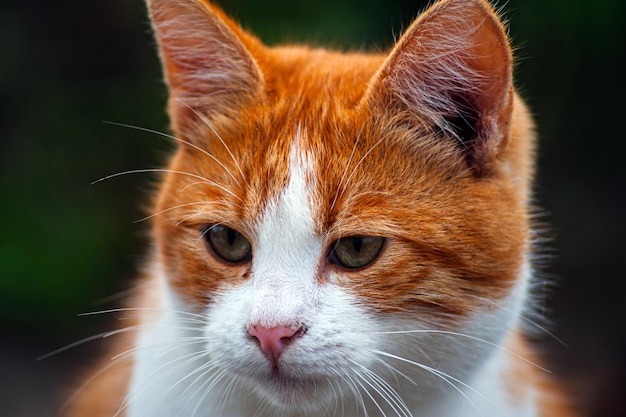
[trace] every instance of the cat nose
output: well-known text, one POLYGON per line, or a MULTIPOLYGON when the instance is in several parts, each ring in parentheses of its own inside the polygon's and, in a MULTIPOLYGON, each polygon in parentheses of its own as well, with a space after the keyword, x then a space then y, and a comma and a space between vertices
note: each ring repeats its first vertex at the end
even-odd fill
POLYGON ((248 328, 248 334, 258 341, 260 349, 269 360, 274 368, 278 368, 278 360, 280 356, 285 349, 293 340, 298 334, 303 333, 301 329, 295 330, 287 326, 280 326, 269 328, 253 325, 248 328))

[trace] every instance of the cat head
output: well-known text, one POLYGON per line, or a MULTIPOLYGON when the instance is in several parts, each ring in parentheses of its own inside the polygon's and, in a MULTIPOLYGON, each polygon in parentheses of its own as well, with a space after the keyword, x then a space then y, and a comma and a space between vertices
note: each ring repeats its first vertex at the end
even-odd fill
MULTIPOLYGON (((169 173, 156 210, 175 209, 156 217, 158 227, 194 231, 194 240, 202 240, 203 226, 219 224, 230 227, 244 235, 256 251, 261 217, 285 191, 295 171, 302 175, 305 198, 292 209, 308 208, 315 235, 326 243, 352 235, 383 236, 389 241, 377 263, 384 264, 384 275, 398 275, 428 283, 431 268, 441 275, 446 269, 466 287, 494 288, 506 288, 516 279, 526 246, 526 200, 531 163, 529 153, 530 122, 513 92, 511 51, 503 28, 486 2, 474 0, 441 1, 411 25, 386 57, 339 53, 296 47, 268 48, 241 29, 213 5, 200 0, 152 1, 150 6, 170 93, 169 107, 174 134, 182 141, 170 168, 186 173, 169 173), (414 264, 416 272, 402 273, 394 269, 414 264)), ((399 279, 383 278, 376 272, 384 298, 399 279)), ((182 249, 181 263, 198 251, 182 249)), ((241 266, 222 265, 218 269, 247 269, 241 266)), ((197 292, 210 297, 212 288, 197 292)), ((357 275, 368 275, 370 271, 362 270, 357 275)), ((370 281, 362 286, 375 289, 370 281)), ((200 275, 212 275, 201 268, 200 275)), ((196 273, 183 273, 194 279, 196 273)))
POLYGON ((254 329, 292 329, 291 336, 273 338, 290 342, 280 359, 285 378, 266 393, 272 400, 281 394, 279 385, 302 372, 313 380, 344 362, 353 353, 359 363, 370 361, 362 346, 379 346, 381 334, 365 332, 407 320, 413 327, 458 329, 474 326, 477 316, 494 329, 493 341, 505 332, 512 319, 503 320, 497 305, 519 310, 520 300, 512 295, 527 275, 529 238, 527 206, 532 167, 532 126, 525 109, 513 90, 511 52, 504 28, 489 5, 483 0, 445 0, 437 3, 412 24, 387 55, 345 53, 295 46, 269 48, 242 29, 215 6, 203 0, 148 0, 170 93, 169 108, 173 132, 181 144, 171 161, 158 196, 154 220, 159 262, 169 290, 178 301, 178 308, 207 314, 208 350, 219 356, 230 351, 243 369, 251 360, 260 367, 254 378, 270 378, 278 363, 254 329))

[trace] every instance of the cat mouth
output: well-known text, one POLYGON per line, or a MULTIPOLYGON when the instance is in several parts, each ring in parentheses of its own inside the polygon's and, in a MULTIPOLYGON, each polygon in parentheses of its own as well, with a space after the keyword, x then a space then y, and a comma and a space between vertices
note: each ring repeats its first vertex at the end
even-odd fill
POLYGON ((281 390, 290 391, 304 389, 310 386, 312 386, 321 382, 319 378, 307 377, 302 375, 296 376, 279 367, 274 367, 271 372, 267 377, 268 382, 281 390))
POLYGON ((306 402, 308 408, 314 403, 319 403, 323 397, 324 387, 330 387, 328 379, 304 375, 295 375, 286 371, 280 367, 272 368, 271 373, 264 377, 262 381, 257 381, 255 385, 257 389, 261 391, 264 396, 269 399, 277 405, 290 408, 302 408, 306 402))

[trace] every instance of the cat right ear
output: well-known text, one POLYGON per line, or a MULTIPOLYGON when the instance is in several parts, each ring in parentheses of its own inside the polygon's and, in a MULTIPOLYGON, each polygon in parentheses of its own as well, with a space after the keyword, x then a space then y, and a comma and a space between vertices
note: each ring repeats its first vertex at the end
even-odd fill
POLYGON ((436 134, 458 143, 474 173, 479 176, 487 175, 493 168, 501 152, 506 146, 513 103, 512 57, 505 31, 496 14, 485 0, 440 0, 411 25, 393 49, 380 70, 373 79, 366 97, 367 102, 374 106, 383 106, 382 111, 396 115, 403 114, 432 130, 436 134))
POLYGON ((216 7, 203 0, 147 0, 149 11, 158 43, 166 80, 170 93, 169 109, 174 130, 196 113, 210 117, 219 114, 225 114, 237 109, 256 95, 261 88, 263 81, 262 74, 250 52, 250 48, 261 47, 257 40, 243 31, 220 10, 216 7))

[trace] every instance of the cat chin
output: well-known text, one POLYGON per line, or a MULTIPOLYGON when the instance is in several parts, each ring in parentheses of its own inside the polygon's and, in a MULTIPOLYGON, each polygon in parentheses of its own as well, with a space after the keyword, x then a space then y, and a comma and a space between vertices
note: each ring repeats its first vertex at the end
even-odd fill
POLYGON ((273 375, 263 379, 259 379, 249 380, 249 385, 262 404, 263 403, 267 404, 282 415, 289 415, 293 413, 312 412, 321 411, 330 406, 333 401, 333 389, 328 379, 300 378, 283 375, 273 375))

